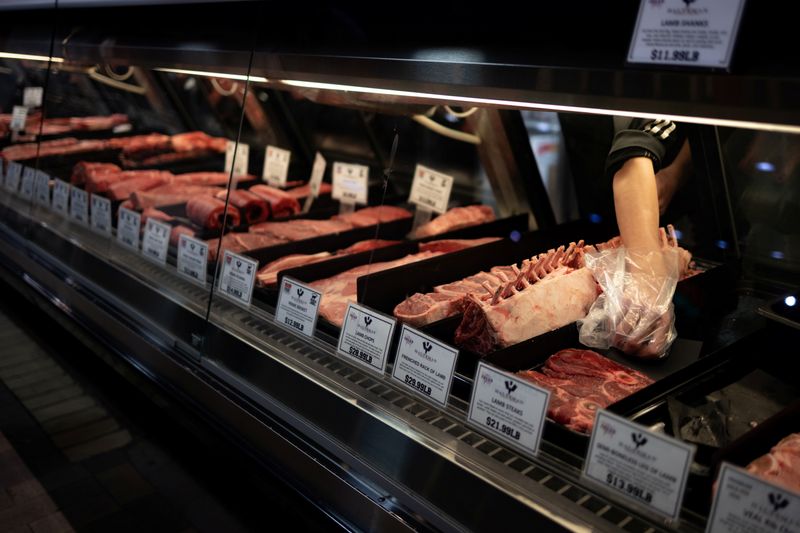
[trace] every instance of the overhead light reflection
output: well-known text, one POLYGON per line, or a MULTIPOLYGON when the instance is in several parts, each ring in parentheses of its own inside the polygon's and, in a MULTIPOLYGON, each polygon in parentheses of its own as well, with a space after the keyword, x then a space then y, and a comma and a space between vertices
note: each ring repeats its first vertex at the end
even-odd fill
POLYGON ((790 307, 794 307, 795 306, 797 301, 795 296, 787 296, 784 301, 785 304, 790 307))
POLYGON ((169 68, 156 68, 153 70, 164 72, 211 77, 243 81, 260 82, 268 82, 268 79, 263 77, 225 73, 193 70, 169 68))
POLYGON ((46 61, 51 61, 56 63, 60 63, 64 61, 64 59, 60 57, 54 57, 38 55, 28 54, 23 54, 7 52, 0 52, 0 58, 9 59, 27 60, 46 61))

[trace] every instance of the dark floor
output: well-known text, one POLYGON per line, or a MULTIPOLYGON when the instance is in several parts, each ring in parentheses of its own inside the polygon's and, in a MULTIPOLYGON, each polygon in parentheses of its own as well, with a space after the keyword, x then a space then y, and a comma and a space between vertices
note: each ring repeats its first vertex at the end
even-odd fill
POLYGON ((117 532, 143 531, 152 532, 224 532, 276 530, 291 522, 293 531, 327 531, 339 529, 333 521, 231 444, 189 415, 178 424, 173 417, 182 411, 146 389, 130 384, 40 311, 0 281, 0 531, 39 532, 69 531, 67 524, 78 531, 117 532), (23 467, 14 462, 14 451, 35 479, 21 484, 23 467), (33 502, 40 506, 40 516, 31 515, 33 502), (3 434, 14 450, 3 451, 3 434))

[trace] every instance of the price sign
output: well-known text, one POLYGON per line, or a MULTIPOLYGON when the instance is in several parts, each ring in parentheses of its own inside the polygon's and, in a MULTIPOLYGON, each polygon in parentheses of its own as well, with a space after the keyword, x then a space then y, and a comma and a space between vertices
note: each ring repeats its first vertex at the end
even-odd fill
POLYGON ((196 239, 182 233, 179 237, 177 256, 177 269, 178 273, 192 281, 197 282, 204 286, 206 285, 206 279, 208 252, 208 244, 204 241, 196 239))
POLYGON ((718 487, 709 517, 706 532, 711 533, 800 533, 800 495, 781 487, 772 484, 745 471, 723 463, 718 479, 718 487))
POLYGON ((286 326, 304 335, 312 338, 315 328, 319 310, 319 305, 322 297, 321 293, 298 281, 288 277, 283 277, 281 282, 278 303, 275 316, 276 323, 286 326))
POLYGON ((14 161, 10 161, 9 160, 5 178, 5 188, 10 192, 17 193, 19 190, 20 181, 22 173, 22 165, 14 161))
POLYGON ((368 199, 368 179, 369 169, 367 166, 335 162, 333 168, 332 198, 338 200, 343 203, 354 204, 366 204, 368 199))
POLYGON ((677 439, 651 432, 639 425, 600 409, 596 416, 587 459, 584 466, 584 476, 604 486, 613 493, 620 495, 632 502, 673 520, 678 518, 695 447, 677 439))
POLYGON ((705 0, 701 3, 689 2, 681 0, 641 0, 639 13, 628 55, 628 61, 632 63, 641 63, 728 68, 730 61, 745 0, 705 0))
POLYGON ((249 145, 242 143, 237 143, 234 141, 228 141, 226 146, 225 169, 225 173, 230 173, 233 168, 233 177, 248 175, 249 165, 249 145))
POLYGON ((478 364, 469 411, 468 419, 474 426, 495 435, 509 444, 532 455, 537 454, 543 430, 549 398, 549 392, 511 374, 500 371, 482 362, 478 364))
POLYGON ((60 179, 56 179, 54 185, 51 206, 52 210, 66 217, 69 213, 68 208, 69 208, 70 184, 60 179))
POLYGON ((46 207, 50 207, 50 176, 42 171, 38 171, 35 176, 34 189, 35 201, 39 204, 46 207))
POLYGON ((28 108, 32 108, 41 107, 43 98, 43 87, 25 87, 23 94, 23 105, 28 108))
POLYGON ((70 193, 70 216, 74 219, 84 224, 88 224, 89 218, 88 205, 89 201, 87 192, 76 187, 72 187, 70 193))
POLYGON ((403 325, 392 374, 392 378, 396 380, 410 390, 444 407, 447 401, 452 381, 458 350, 443 343, 407 325, 403 325))
POLYGON ((409 203, 415 204, 420 208, 442 214, 447 210, 454 179, 453 177, 433 170, 421 165, 417 165, 415 171, 411 191, 409 197, 409 203))
POLYGON ((249 306, 251 302, 253 289, 256 275, 258 268, 258 261, 252 259, 232 252, 225 249, 222 264, 218 291, 225 296, 237 303, 242 305, 249 306))
POLYGON ((25 167, 23 171, 21 185, 20 190, 20 194, 24 199, 29 200, 33 200, 35 178, 36 176, 36 170, 31 167, 25 167))
POLYGON ((265 159, 262 176, 265 181, 272 186, 283 187, 286 185, 291 154, 289 150, 282 149, 274 146, 268 145, 266 151, 265 159))
POLYGON ((303 213, 307 213, 310 209, 314 201, 319 195, 320 190, 326 167, 326 161, 322 155, 317 151, 315 158, 309 183, 310 191, 311 192, 310 196, 306 198, 303 208, 303 213))
POLYGON ((92 228, 101 233, 110 236, 112 227, 111 220, 111 204, 110 200, 95 194, 91 194, 91 217, 90 219, 92 228))
POLYGON ((124 246, 137 250, 139 249, 139 241, 141 222, 141 214, 126 208, 120 207, 118 211, 117 241, 124 246))
POLYGON ((146 257, 162 265, 166 264, 171 228, 169 224, 151 218, 147 218, 143 236, 141 253, 146 257))
POLYGON ((13 106, 12 111, 12 115, 9 127, 11 131, 19 132, 25 130, 28 112, 28 108, 24 106, 13 106))
POLYGON ((349 302, 337 348, 338 353, 346 359, 353 361, 381 374, 385 372, 388 355, 396 323, 396 320, 355 303, 349 302))

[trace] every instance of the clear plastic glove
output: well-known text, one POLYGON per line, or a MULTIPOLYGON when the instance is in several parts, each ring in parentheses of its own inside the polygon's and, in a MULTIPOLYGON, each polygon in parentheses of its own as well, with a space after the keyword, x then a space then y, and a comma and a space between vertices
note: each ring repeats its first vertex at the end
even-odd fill
POLYGON ((644 253, 631 252, 621 247, 586 254, 585 263, 601 286, 603 292, 591 307, 586 317, 578 322, 580 342, 586 346, 604 349, 614 347, 628 354, 649 359, 664 357, 677 336, 674 324, 674 312, 672 299, 679 276, 681 258, 678 248, 664 248, 660 251, 644 253))

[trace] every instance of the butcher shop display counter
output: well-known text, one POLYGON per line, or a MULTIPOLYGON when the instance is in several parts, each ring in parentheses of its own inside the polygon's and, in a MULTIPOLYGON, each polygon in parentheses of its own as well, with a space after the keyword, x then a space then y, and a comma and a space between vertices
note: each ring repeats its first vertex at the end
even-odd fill
MULTIPOLYGON (((359 530, 497 530, 524 525, 555 530, 699 531, 733 516, 728 498, 737 482, 774 492, 771 502, 793 532, 800 522, 792 503, 798 497, 798 362, 785 354, 798 340, 795 292, 798 278, 798 103, 790 100, 796 77, 752 70, 748 55, 733 72, 662 70, 615 64, 621 43, 600 44, 597 69, 587 59, 518 57, 496 50, 456 54, 440 49, 363 47, 352 24, 374 37, 376 20, 342 12, 286 13, 287 27, 265 32, 261 1, 197 4, 197 28, 175 30, 186 6, 124 7, 127 18, 152 24, 148 37, 111 19, 107 8, 64 8, 12 13, 21 22, 0 39, 0 270, 5 280, 63 321, 82 328, 112 349, 114 360, 144 374, 348 528, 359 530), (637 356, 591 342, 585 326, 615 289, 613 265, 624 259, 610 186, 602 177, 616 117, 663 115, 673 118, 687 134, 683 152, 657 176, 661 204, 660 253, 675 260, 673 307, 677 336, 665 357, 637 356), (288 29, 310 19, 315 30, 327 13, 344 25, 342 45, 298 43, 288 29), (774 101, 763 101, 759 87, 779 87, 774 101)), ((753 26, 744 24, 740 39, 753 43, 753 26)), ((589 16, 575 23, 590 32, 589 16)))

